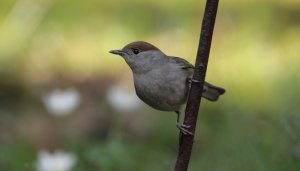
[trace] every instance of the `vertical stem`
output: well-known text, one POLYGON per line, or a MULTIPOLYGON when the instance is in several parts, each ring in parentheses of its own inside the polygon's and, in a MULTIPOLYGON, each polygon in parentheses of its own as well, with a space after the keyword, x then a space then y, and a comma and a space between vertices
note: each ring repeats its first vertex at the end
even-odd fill
MULTIPOLYGON (((213 32, 218 5, 218 0, 207 0, 203 19, 198 48, 193 77, 194 80, 199 80, 201 83, 192 83, 187 103, 185 114, 184 125, 190 125, 190 131, 195 133, 195 129, 197 120, 198 112, 199 111, 202 94, 203 87, 205 79, 210 50, 213 32)), ((191 155, 194 136, 188 135, 181 135, 181 142, 179 148, 176 165, 175 167, 175 171, 187 171, 190 158, 191 155)))

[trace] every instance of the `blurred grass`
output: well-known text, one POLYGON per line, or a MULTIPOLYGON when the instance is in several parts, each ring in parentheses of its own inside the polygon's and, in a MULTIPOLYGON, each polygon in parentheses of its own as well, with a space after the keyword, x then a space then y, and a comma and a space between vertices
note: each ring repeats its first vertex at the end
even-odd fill
MULTIPOLYGON (((42 148, 61 148, 75 152, 79 159, 74 170, 172 170, 177 150, 177 133, 175 127, 175 117, 172 113, 158 112, 145 107, 131 115, 121 114, 110 107, 105 100, 105 92, 110 85, 125 80, 131 81, 129 69, 122 59, 108 54, 108 50, 122 48, 126 43, 136 40, 146 40, 156 45, 167 54, 181 56, 194 63, 204 5, 204 1, 189 0, 185 1, 145 1, 131 0, 124 2, 119 0, 107 1, 70 1, 1 0, 0 5, 0 134, 0 170, 22 170, 25 164, 30 164, 30 170, 34 170, 37 152, 42 148), (69 85, 77 87, 84 96, 84 102, 75 114, 63 119, 54 118, 45 110, 40 101, 40 96, 52 88, 69 85), (47 138, 55 143, 48 142, 47 138)), ((190 169, 195 171, 200 169, 209 171, 220 170, 294 171, 300 169, 299 153, 295 148, 300 142, 300 118, 299 112, 300 90, 299 59, 300 29, 300 3, 296 0, 282 1, 263 0, 258 2, 253 0, 241 1, 232 0, 220 2, 207 76, 207 80, 226 88, 227 93, 217 104, 203 101, 190 169)))

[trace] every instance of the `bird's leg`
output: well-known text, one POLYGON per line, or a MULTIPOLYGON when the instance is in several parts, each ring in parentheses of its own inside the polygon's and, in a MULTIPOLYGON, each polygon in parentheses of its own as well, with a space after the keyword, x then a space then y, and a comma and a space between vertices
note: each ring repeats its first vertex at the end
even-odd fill
POLYGON ((188 77, 187 80, 189 83, 193 83, 191 82, 196 83, 200 83, 201 81, 196 80, 191 77, 188 77))
POLYGON ((182 133, 186 135, 193 135, 193 133, 187 130, 187 129, 191 127, 191 126, 180 123, 180 112, 179 111, 175 111, 177 115, 177 121, 176 126, 180 131, 182 133))
MULTIPOLYGON (((190 85, 192 82, 198 84, 202 81, 200 81, 196 80, 191 77, 188 77, 187 80, 190 85)), ((207 89, 205 85, 203 88, 203 93, 207 91, 207 89)))

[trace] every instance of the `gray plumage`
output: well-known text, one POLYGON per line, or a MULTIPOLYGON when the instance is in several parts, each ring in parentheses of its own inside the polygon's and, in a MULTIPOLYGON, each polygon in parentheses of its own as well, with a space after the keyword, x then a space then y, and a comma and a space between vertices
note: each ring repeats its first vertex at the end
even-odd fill
MULTIPOLYGON (((166 55, 156 47, 146 42, 138 41, 139 42, 134 42, 127 45, 121 50, 112 50, 111 53, 122 56, 133 72, 134 84, 137 96, 148 105, 156 109, 164 111, 178 111, 182 105, 186 102, 190 86, 189 80, 192 76, 194 70, 194 66, 182 58, 169 56, 166 55)), ((214 101, 218 100, 219 96, 225 93, 224 89, 205 82, 202 96, 210 101, 214 101)))

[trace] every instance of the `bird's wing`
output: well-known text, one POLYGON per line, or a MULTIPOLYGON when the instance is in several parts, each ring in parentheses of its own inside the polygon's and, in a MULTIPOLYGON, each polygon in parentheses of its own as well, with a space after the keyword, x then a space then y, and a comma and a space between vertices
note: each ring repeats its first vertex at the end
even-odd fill
POLYGON ((181 68, 184 69, 194 69, 194 66, 184 59, 177 57, 170 57, 169 60, 169 62, 174 63, 180 65, 181 68))

